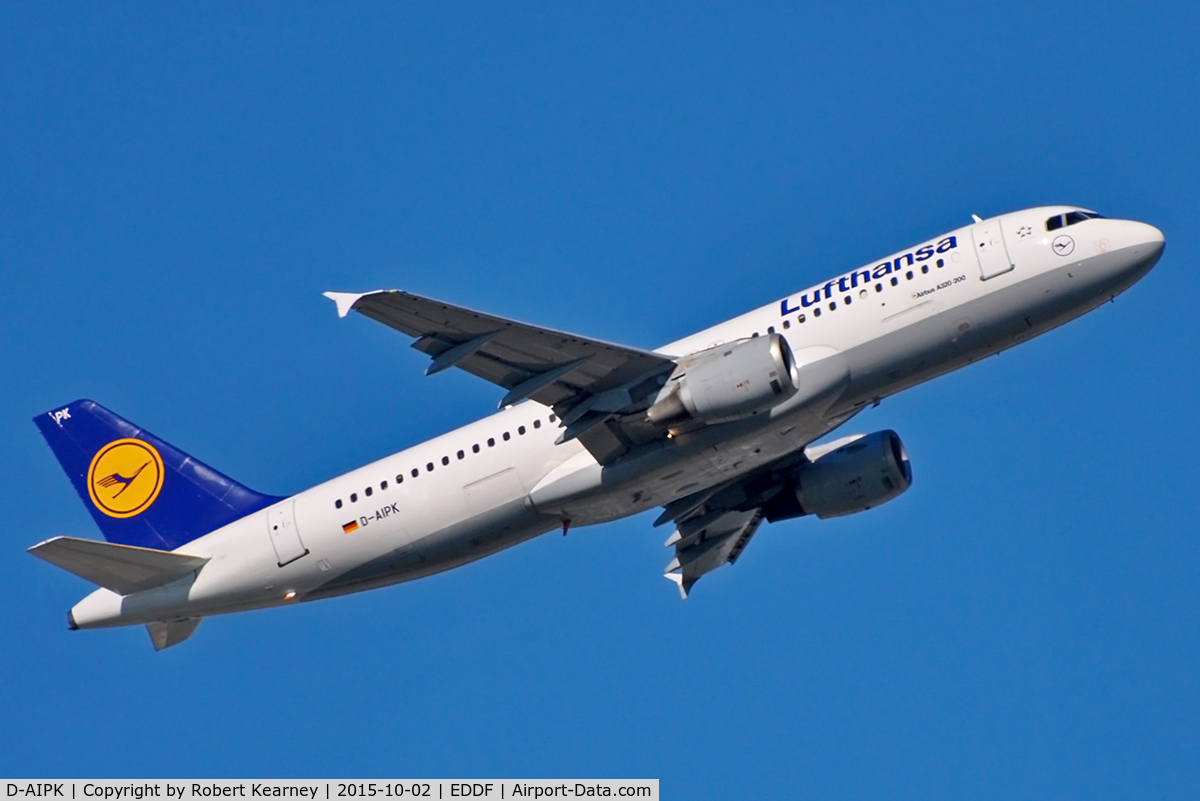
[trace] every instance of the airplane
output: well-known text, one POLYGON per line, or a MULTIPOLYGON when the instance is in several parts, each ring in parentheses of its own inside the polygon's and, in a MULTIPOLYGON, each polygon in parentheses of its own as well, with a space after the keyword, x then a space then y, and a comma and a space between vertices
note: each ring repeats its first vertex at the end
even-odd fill
POLYGON ((665 573, 686 599, 699 578, 739 557, 761 525, 809 515, 825 519, 869 510, 906 492, 914 479, 905 446, 891 429, 817 442, 881 399, 1029 340, 1104 304, 1140 280, 1161 257, 1165 241, 1162 231, 1139 221, 1110 219, 1076 206, 1048 206, 1003 214, 951 231, 652 351, 531 325, 393 289, 359 293, 326 292, 342 318, 354 311, 413 338, 412 347, 430 357, 427 376, 458 367, 504 389, 497 413, 287 497, 256 492, 91 400, 78 400, 33 418, 106 540, 59 536, 34 545, 29 552, 99 586, 68 612, 71 630, 145 624, 158 651, 188 639, 206 616, 319 600, 421 578, 471 562, 551 531, 602 524, 662 506, 656 525, 673 524, 665 573))

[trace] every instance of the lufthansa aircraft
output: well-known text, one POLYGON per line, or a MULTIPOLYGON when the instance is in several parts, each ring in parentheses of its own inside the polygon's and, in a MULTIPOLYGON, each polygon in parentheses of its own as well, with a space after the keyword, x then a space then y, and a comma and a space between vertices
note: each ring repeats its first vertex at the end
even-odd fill
POLYGON ((868 510, 907 491, 913 477, 904 446, 890 429, 811 445, 880 399, 1025 341, 1096 308, 1134 284, 1157 263, 1165 243, 1161 231, 1141 222, 1110 219, 1077 207, 1040 207, 975 222, 653 351, 546 329, 395 290, 328 294, 341 317, 356 311, 415 339, 411 346, 431 357, 427 376, 456 366, 503 388, 500 412, 286 498, 257 493, 89 399, 60 406, 33 418, 108 542, 58 536, 34 546, 29 552, 100 586, 69 611, 70 629, 145 624, 158 650, 188 639, 205 616, 321 599, 420 578, 482 558, 552 530, 603 523, 661 506, 656 525, 674 524, 666 573, 685 599, 699 577, 739 558, 761 524, 807 515, 827 518, 868 510))

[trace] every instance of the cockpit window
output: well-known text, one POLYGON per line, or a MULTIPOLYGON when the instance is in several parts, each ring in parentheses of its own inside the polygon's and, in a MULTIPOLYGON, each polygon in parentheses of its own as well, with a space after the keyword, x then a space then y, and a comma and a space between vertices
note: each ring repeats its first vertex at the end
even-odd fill
POLYGON ((1062 227, 1072 225, 1090 219, 1105 219, 1102 215, 1092 212, 1078 210, 1050 218, 1046 222, 1046 231, 1052 231, 1062 227))

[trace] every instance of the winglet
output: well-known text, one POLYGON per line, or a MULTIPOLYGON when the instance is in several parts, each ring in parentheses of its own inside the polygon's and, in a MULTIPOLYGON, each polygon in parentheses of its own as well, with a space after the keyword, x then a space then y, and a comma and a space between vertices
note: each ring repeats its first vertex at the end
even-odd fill
POLYGON ((695 582, 695 579, 689 580, 685 580, 681 572, 669 572, 664 574, 664 577, 672 581, 677 584, 680 594, 682 599, 687 600, 691 588, 695 582))
POLYGON ((382 290, 376 290, 372 292, 360 293, 347 293, 328 291, 323 293, 324 296, 334 301, 336 305, 338 316, 343 319, 352 310, 355 303, 361 298, 375 293, 382 290))

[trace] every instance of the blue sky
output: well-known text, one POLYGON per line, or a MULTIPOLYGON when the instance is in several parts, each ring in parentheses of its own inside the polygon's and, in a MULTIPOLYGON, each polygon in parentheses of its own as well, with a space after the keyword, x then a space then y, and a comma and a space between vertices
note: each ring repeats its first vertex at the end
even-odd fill
POLYGON ((1200 791, 1196 519, 1197 393, 1197 198, 1200 67, 1194 3, 934 3, 537 5, 82 4, 7 8, 0 34, 0 235, 6 303, 0 330, 0 500, 8 518, 0 562, 0 774, 55 777, 661 777, 664 798, 1182 797, 1200 791), (1116 303, 1022 347, 889 400, 851 423, 856 430, 897 429, 914 459, 915 486, 893 504, 850 518, 766 526, 737 565, 707 577, 685 603, 660 573, 669 556, 652 515, 537 540, 443 576, 350 598, 206 621, 189 643, 156 655, 143 629, 68 633, 64 614, 90 587, 23 552, 48 535, 100 536, 29 419, 64 401, 91 396, 258 490, 282 495, 488 414, 499 391, 465 374, 422 378, 425 361, 399 334, 364 319, 338 320, 321 291, 396 287, 613 341, 651 348, 981 216, 1047 203, 1074 203, 1160 226, 1169 242, 1160 266, 1116 303))

